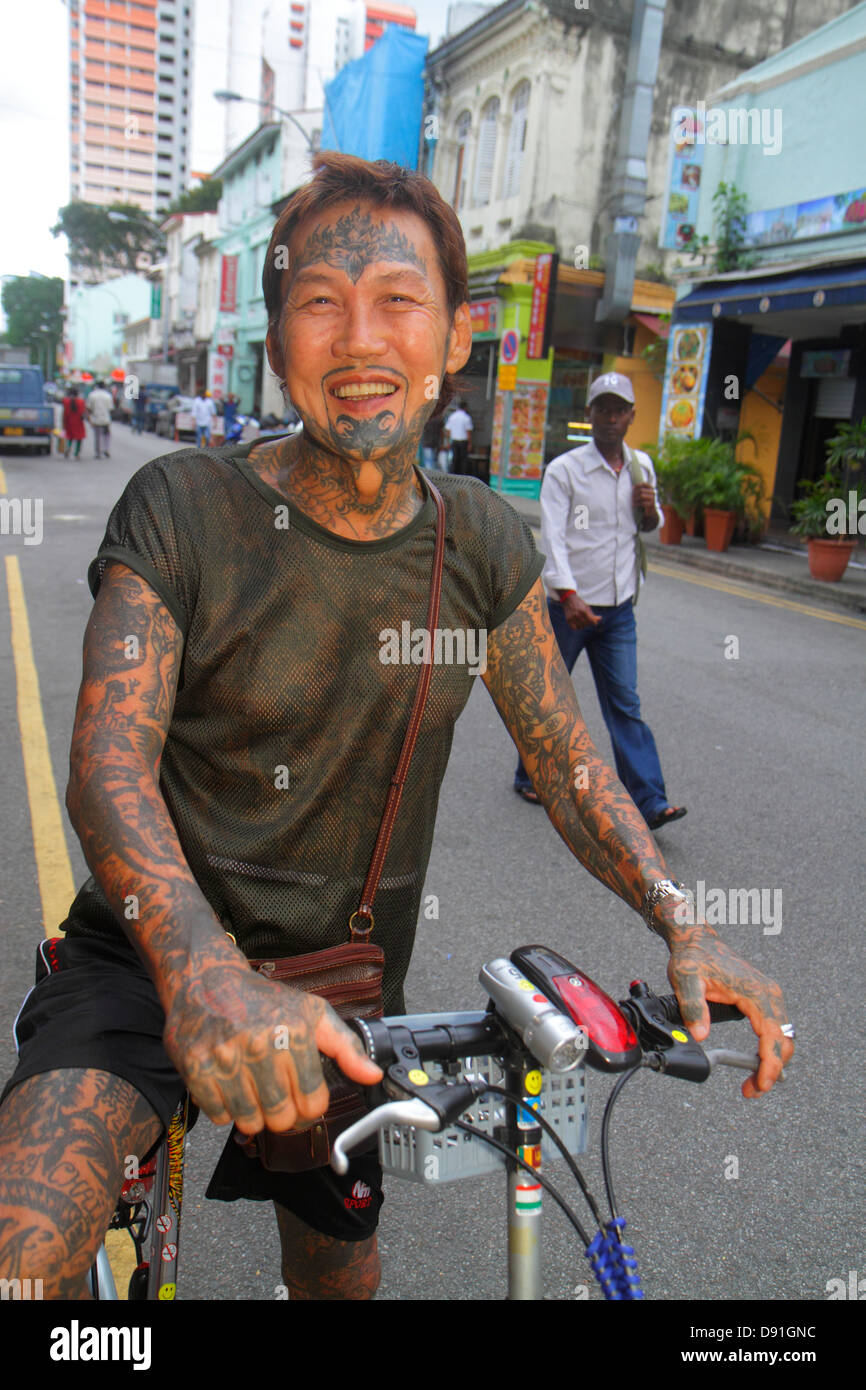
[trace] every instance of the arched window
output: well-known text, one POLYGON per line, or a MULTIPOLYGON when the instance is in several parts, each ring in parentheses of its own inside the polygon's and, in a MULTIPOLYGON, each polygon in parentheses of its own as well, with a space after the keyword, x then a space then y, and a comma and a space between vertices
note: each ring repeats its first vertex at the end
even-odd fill
POLYGON ((515 196, 519 193, 520 177, 526 138, 527 120, 530 91, 530 82, 526 80, 519 84, 512 95, 510 124, 503 176, 503 182, 501 195, 504 200, 515 196))
POLYGON ((467 147, 471 126, 471 115, 470 111, 464 111, 458 119, 456 127, 456 136, 458 148, 454 188, 452 203, 455 212, 459 212, 465 206, 466 198, 466 184, 468 168, 467 147))
POLYGON ((482 111, 476 165, 473 205, 479 207, 488 204, 490 200, 496 152, 499 110, 500 103, 498 97, 493 97, 485 105, 482 111))

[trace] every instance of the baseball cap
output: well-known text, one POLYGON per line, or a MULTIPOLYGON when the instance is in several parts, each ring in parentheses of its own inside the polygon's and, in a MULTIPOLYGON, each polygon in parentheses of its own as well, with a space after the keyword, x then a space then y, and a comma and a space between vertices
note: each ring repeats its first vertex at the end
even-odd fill
POLYGON ((613 372, 602 374, 591 383, 586 405, 591 405, 598 397, 604 394, 611 394, 619 397, 630 404, 635 404, 634 390, 630 379, 624 375, 613 372))

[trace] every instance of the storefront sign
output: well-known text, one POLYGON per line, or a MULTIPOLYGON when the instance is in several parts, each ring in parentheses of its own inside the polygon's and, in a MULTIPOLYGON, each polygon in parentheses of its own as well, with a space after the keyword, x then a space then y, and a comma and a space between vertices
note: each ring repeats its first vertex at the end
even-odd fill
POLYGON ((530 315, 530 322, 526 356, 530 359, 545 359, 549 351, 558 261, 558 255, 554 253, 541 253, 536 259, 530 315))
POLYGON ((221 265, 220 312, 234 312, 237 308, 237 278, 239 256, 223 255, 221 265))
POLYGON ((866 226, 866 189, 861 189, 770 210, 748 213, 746 220, 745 245, 754 247, 795 241, 854 231, 863 231, 866 226))
POLYGON ((222 356, 226 358, 232 358, 234 350, 232 343, 222 342, 217 345, 217 352, 222 356))
MULTIPOLYGON (((510 479, 540 479, 543 465, 545 431, 549 391, 548 382, 518 381, 513 392, 508 458, 505 476, 510 479)), ((503 431, 504 397, 499 393, 495 400, 490 467, 491 476, 499 473, 503 431)))
POLYGON ((490 298, 470 303, 470 314, 473 337, 480 338, 487 336, 496 336, 498 332, 499 308, 499 302, 497 298, 490 298))
POLYGON ((800 375, 805 378, 847 378, 849 374, 851 353, 849 349, 825 349, 803 351, 800 375))
POLYGON ((228 387, 228 377, 229 367, 228 360, 222 353, 210 351, 208 355, 208 387, 214 398, 219 399, 226 394, 228 387))
POLYGON ((673 325, 670 332, 659 432, 659 443, 668 432, 696 439, 701 434, 713 333, 713 323, 673 325))

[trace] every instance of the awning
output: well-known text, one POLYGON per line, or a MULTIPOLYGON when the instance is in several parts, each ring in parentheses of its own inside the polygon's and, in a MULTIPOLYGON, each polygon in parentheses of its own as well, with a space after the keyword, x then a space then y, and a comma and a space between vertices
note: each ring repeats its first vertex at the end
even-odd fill
POLYGON ((784 339, 837 334, 844 324, 866 320, 866 260, 847 263, 822 264, 772 275, 764 274, 706 281, 674 305, 673 318, 674 323, 706 321, 716 317, 732 318, 784 339))
POLYGON ((632 317, 662 339, 667 339, 670 328, 670 321, 657 316, 632 311, 632 317))

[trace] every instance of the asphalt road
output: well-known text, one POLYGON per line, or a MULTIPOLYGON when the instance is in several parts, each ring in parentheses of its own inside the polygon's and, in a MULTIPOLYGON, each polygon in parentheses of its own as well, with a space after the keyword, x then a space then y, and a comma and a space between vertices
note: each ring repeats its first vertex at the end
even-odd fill
MULTIPOLYGON (((864 630, 728 591, 682 576, 652 576, 638 608, 641 699, 660 750, 671 801, 689 805, 688 818, 658 835, 671 872, 695 888, 762 888, 781 909, 773 920, 719 927, 731 946, 781 982, 798 1035, 798 1051, 786 1081, 768 1098, 746 1103, 739 1094, 741 1074, 724 1070, 699 1087, 645 1073, 629 1084, 614 1115, 613 1152, 617 1190, 650 1299, 823 1300, 830 1280, 866 1270, 862 1236, 863 987, 862 940, 864 630)), ((439 898, 439 920, 421 920, 406 995, 410 1010, 472 1008, 484 1003, 476 978, 481 962, 525 942, 542 941, 565 954, 617 997, 636 976, 665 987, 665 950, 628 908, 583 872, 538 809, 511 793, 512 744, 480 682, 456 730, 425 892, 439 898)), ((91 602, 84 577, 111 506, 134 469, 163 447, 117 425, 112 460, 0 457, 9 498, 43 499, 43 537, 39 545, 13 534, 0 536, 6 558, 0 622, 0 751, 6 776, 0 823, 7 850, 0 900, 4 968, 0 993, 0 1073, 13 1068, 10 1026, 32 978, 33 951, 44 929, 19 729, 8 595, 19 566, 54 777, 62 804, 83 634, 91 602)), ((504 1180, 496 1176, 432 1189, 390 1181, 380 1229, 385 1268, 381 1299, 497 1300, 506 1292, 504 1180)), ((204 1119, 190 1139, 180 1277, 180 1298, 236 1300, 272 1299, 280 1282, 278 1240, 269 1207, 205 1202, 204 1189, 225 1135, 204 1119)), ((547 1203, 545 1251, 548 1297, 567 1300, 588 1282, 586 1264, 558 1210, 547 1203)), ((596 1140, 609 1080, 589 1074, 590 1148, 584 1165, 593 1191, 603 1192, 596 1140)), ((603 753, 611 755, 587 666, 581 661, 574 675, 588 724, 603 753)), ((76 886, 86 871, 69 825, 66 836, 76 886)), ((719 1030, 726 1043, 746 1042, 747 1024, 719 1030)), ((47 804, 55 793, 44 785, 37 799, 47 804)))

